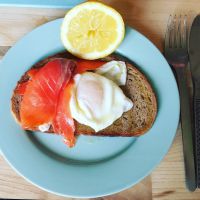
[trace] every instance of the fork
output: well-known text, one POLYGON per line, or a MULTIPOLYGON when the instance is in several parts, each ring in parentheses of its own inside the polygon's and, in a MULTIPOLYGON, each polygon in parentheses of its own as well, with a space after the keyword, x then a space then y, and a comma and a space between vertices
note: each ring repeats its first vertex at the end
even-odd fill
POLYGON ((165 43, 164 54, 168 62, 175 72, 178 84, 180 97, 181 119, 182 138, 183 142, 184 163, 185 167, 185 172, 186 186, 190 191, 194 191, 196 188, 195 161, 194 154, 193 138, 192 115, 190 104, 189 90, 187 84, 187 80, 186 71, 189 59, 188 52, 188 19, 187 15, 178 15, 180 16, 174 15, 175 16, 170 15, 165 36, 165 43))

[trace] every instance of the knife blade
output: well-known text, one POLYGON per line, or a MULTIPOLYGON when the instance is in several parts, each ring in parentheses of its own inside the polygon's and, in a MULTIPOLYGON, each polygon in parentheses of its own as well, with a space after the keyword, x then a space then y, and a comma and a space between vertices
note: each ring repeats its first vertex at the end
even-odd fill
POLYGON ((195 151, 196 171, 197 187, 200 188, 200 15, 197 15, 194 20, 192 24, 189 39, 189 53, 190 67, 191 71, 194 91, 193 97, 193 101, 194 121, 194 129, 195 151))

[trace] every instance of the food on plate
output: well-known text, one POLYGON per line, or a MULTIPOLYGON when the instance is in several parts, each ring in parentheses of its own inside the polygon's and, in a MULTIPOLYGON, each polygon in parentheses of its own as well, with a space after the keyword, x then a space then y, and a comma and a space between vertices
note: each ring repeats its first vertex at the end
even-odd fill
POLYGON ((125 85, 126 81, 127 72, 127 68, 125 64, 125 62, 120 61, 116 61, 114 60, 107 63, 106 63, 99 68, 98 68, 94 71, 98 74, 102 75, 115 82, 119 85, 125 85))
POLYGON ((110 7, 98 2, 86 2, 72 8, 66 15, 63 21, 61 29, 61 39, 63 44, 67 50, 78 57, 90 60, 101 58, 106 56, 112 53, 118 46, 124 38, 125 28, 123 20, 121 16, 117 11, 110 7))
POLYGON ((46 132, 50 132, 62 135, 69 148, 75 145, 75 135, 81 134, 99 136, 138 136, 143 134, 149 130, 153 124, 157 111, 157 105, 155 95, 149 83, 143 74, 127 60, 117 55, 113 55, 97 60, 90 61, 79 59, 67 53, 61 53, 47 58, 37 63, 29 70, 25 73, 19 81, 14 91, 11 101, 11 106, 13 114, 23 129, 28 130, 46 132))
POLYGON ((92 128, 97 132, 107 127, 112 124, 116 120, 121 117, 123 113, 131 109, 133 105, 132 101, 126 97, 121 89, 112 81, 103 76, 97 74, 92 72, 86 72, 84 73, 75 75, 74 79, 75 83, 74 84, 74 88, 72 91, 72 97, 70 103, 71 113, 73 118, 80 123, 88 126, 92 128))

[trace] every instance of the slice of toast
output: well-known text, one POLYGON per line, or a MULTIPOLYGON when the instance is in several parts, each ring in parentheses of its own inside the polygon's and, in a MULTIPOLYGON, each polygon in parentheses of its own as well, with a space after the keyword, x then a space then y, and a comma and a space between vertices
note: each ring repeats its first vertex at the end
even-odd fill
MULTIPOLYGON (((115 54, 114 54, 100 60, 106 61, 117 60, 125 61, 127 68, 127 78, 126 85, 121 87, 125 95, 133 101, 133 108, 127 112, 126 112, 110 126, 98 132, 96 132, 91 128, 85 125, 79 123, 75 121, 76 130, 76 134, 92 135, 99 136, 138 136, 143 134, 147 132, 151 128, 156 117, 157 111, 157 105, 156 98, 151 86, 148 81, 142 73, 136 68, 135 68, 131 62, 124 58, 115 54)), ((11 106, 12 112, 14 116, 20 125, 20 105, 23 98, 18 92, 16 86, 11 99, 11 106)), ((44 66, 48 62, 53 59, 58 58, 64 58, 77 59, 65 52, 47 58, 35 64, 32 68, 39 68, 44 66)), ((18 82, 18 84, 28 81, 30 77, 29 77, 28 73, 25 73, 18 82)), ((46 132, 53 133, 53 129, 50 125, 50 129, 46 132)), ((37 130, 30 130, 33 131, 39 131, 37 130)))

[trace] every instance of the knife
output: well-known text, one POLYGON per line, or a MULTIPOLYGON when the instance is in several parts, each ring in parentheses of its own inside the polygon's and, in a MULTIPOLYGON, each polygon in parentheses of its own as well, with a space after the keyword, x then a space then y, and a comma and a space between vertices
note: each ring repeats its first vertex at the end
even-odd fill
POLYGON ((191 71, 194 91, 193 100, 194 122, 194 126, 195 130, 194 131, 195 151, 196 171, 197 187, 200 188, 200 15, 197 15, 194 20, 192 24, 189 39, 189 51, 190 67, 191 71))

